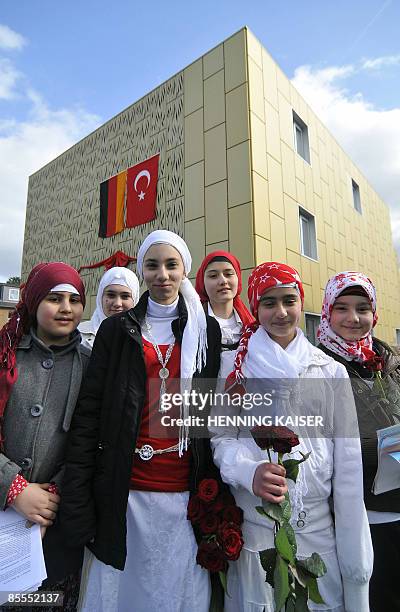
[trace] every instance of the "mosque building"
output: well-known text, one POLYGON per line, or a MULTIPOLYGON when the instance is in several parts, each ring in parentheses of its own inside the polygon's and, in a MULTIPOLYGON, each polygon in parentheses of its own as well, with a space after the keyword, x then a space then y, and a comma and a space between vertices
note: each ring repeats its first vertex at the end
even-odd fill
MULTIPOLYGON (((255 265, 268 260, 286 262, 299 270, 305 289, 305 328, 310 339, 314 339, 327 278, 340 270, 361 270, 372 278, 377 287, 380 316, 376 335, 390 343, 400 342, 400 274, 392 238, 389 209, 254 35, 247 28, 243 28, 113 118, 30 177, 29 184, 22 271, 23 279, 36 262, 48 260, 63 260, 78 268, 103 260, 119 250, 135 258, 140 243, 148 233, 157 228, 169 229, 185 237, 193 256, 192 278, 206 253, 221 248, 233 252, 240 260, 244 273, 244 287, 248 275, 255 265)), ((82 270, 89 297, 84 317, 89 317, 95 306, 96 287, 104 268, 82 270)))

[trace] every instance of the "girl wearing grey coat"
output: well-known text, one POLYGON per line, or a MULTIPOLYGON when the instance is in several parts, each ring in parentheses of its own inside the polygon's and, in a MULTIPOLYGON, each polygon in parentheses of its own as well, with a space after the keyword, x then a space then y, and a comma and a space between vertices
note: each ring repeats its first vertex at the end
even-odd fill
POLYGON ((80 569, 81 551, 67 548, 60 534, 56 518, 62 487, 63 467, 66 441, 83 374, 89 359, 89 351, 80 344, 81 336, 76 330, 82 316, 85 299, 83 284, 76 270, 64 263, 40 264, 33 269, 22 292, 22 298, 14 314, 0 332, 0 509, 12 507, 30 521, 41 524, 47 575, 44 585, 48 589, 80 569))

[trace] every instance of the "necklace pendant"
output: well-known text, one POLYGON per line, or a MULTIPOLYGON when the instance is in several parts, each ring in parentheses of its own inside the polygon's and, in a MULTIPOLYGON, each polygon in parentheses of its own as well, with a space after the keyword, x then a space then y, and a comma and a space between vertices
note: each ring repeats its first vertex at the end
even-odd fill
POLYGON ((168 368, 164 367, 162 367, 159 371, 159 377, 163 380, 167 379, 169 377, 169 373, 170 373, 168 368))

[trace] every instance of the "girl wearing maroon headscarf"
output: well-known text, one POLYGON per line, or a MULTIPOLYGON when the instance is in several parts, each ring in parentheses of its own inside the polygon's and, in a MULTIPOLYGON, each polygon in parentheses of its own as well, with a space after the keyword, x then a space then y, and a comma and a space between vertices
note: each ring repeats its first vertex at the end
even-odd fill
MULTIPOLYGON (((332 612, 368 612, 368 583, 372 568, 372 549, 362 492, 361 455, 353 397, 345 369, 309 342, 298 327, 304 300, 303 288, 298 272, 289 266, 275 262, 268 262, 256 267, 249 279, 248 296, 251 310, 257 321, 243 333, 236 355, 234 370, 227 380, 227 385, 242 386, 248 395, 255 389, 267 388, 276 392, 272 406, 268 404, 252 410, 253 415, 275 417, 318 415, 323 414, 325 429, 294 430, 299 433, 300 444, 291 451, 291 458, 300 459, 302 454, 310 453, 308 459, 300 465, 296 483, 286 481, 284 468, 276 463, 277 455, 272 452, 272 462, 268 461, 265 451, 259 448, 247 428, 239 420, 236 428, 220 428, 212 440, 215 461, 244 513, 243 535, 244 546, 238 561, 230 564, 227 589, 231 597, 225 599, 227 612, 275 612, 273 588, 265 581, 265 572, 260 564, 259 551, 274 548, 274 524, 256 511, 261 499, 274 503, 282 503, 288 491, 292 508, 291 523, 297 538, 297 557, 304 558, 315 552, 321 556, 328 572, 317 581, 324 604, 308 603, 309 610, 328 610, 332 612), (334 525, 328 501, 332 493, 336 519, 334 525), (347 413, 346 429, 341 428, 347 413)), ((237 413, 242 417, 248 414, 248 410, 236 408, 237 413)), ((229 414, 235 414, 235 407, 229 405, 229 414)))
MULTIPOLYGON (((43 546, 48 577, 43 586, 54 591, 55 582, 59 591, 63 586, 62 580, 80 568, 80 552, 66 549, 55 522, 62 488, 63 462, 67 435, 78 394, 83 371, 89 360, 89 351, 80 345, 80 335, 76 329, 81 319, 85 302, 84 286, 76 270, 65 263, 41 263, 33 268, 22 290, 22 297, 12 317, 0 331, 0 509, 11 507, 32 522, 42 527, 43 546)), ((72 585, 72 578, 66 581, 72 585)), ((65 607, 69 603, 65 597, 65 607)))
POLYGON ((222 250, 218 250, 210 253, 205 257, 196 275, 196 290, 205 308, 207 314, 214 317, 220 325, 222 337, 222 345, 220 378, 224 379, 232 371, 235 353, 243 330, 255 320, 239 296, 242 290, 242 283, 240 263, 236 257, 230 253, 222 250))
POLYGON ((372 612, 385 612, 391 610, 400 610, 400 489, 395 487, 377 494, 372 491, 378 465, 377 448, 377 430, 400 423, 400 359, 386 343, 372 336, 372 330, 378 320, 375 287, 369 278, 360 272, 344 271, 329 279, 325 291, 320 327, 318 333, 321 349, 345 367, 351 380, 358 417, 361 438, 364 484, 364 498, 369 520, 374 550, 374 569, 370 584, 370 606, 372 612))

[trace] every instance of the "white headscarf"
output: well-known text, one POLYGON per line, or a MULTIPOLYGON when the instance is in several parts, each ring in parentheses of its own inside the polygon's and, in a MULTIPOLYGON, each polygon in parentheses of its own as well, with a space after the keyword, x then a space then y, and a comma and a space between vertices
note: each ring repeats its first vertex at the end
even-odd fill
POLYGON ((130 289, 132 293, 133 305, 136 305, 139 299, 140 288, 138 279, 135 273, 125 267, 113 267, 105 272, 100 281, 96 298, 96 308, 90 320, 90 327, 95 335, 101 323, 106 317, 103 310, 102 303, 103 294, 106 288, 110 285, 119 285, 124 286, 130 289))
MULTIPOLYGON (((181 348, 181 361, 180 365, 181 391, 190 390, 192 377, 196 371, 200 372, 206 362, 207 336, 207 327, 205 314, 198 295, 187 276, 182 280, 179 290, 185 302, 188 317, 183 334, 181 348)), ((143 277, 143 260, 149 248, 155 244, 168 244, 178 251, 182 259, 186 276, 190 273, 192 260, 189 250, 185 242, 179 235, 167 230, 156 230, 149 234, 140 247, 137 257, 137 270, 139 275, 143 277)), ((179 451, 181 456, 183 450, 187 448, 188 436, 188 426, 180 429, 179 440, 180 444, 179 451)), ((189 416, 189 405, 185 403, 182 412, 182 418, 189 416)))

